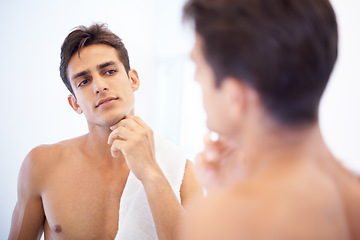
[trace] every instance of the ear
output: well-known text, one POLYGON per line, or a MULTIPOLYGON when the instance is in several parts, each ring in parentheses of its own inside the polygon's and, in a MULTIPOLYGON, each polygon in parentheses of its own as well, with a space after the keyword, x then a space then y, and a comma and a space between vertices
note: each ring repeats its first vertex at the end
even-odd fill
POLYGON ((74 110, 76 112, 79 114, 82 114, 83 112, 83 111, 80 106, 77 102, 76 97, 75 99, 74 95, 70 94, 69 96, 68 94, 68 101, 70 105, 74 110))
POLYGON ((134 92, 139 89, 140 83, 137 71, 135 69, 131 69, 129 72, 129 78, 131 86, 134 92))

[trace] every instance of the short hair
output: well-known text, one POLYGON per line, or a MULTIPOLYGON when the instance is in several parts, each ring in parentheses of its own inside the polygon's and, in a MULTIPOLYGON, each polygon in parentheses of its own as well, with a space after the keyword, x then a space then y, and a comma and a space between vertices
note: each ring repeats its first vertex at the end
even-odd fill
POLYGON ((70 92, 74 94, 71 84, 67 76, 67 70, 69 62, 72 56, 76 53, 80 54, 80 50, 85 47, 96 44, 105 44, 111 46, 117 50, 119 59, 123 64, 127 73, 129 72, 130 68, 128 53, 126 48, 122 41, 119 37, 109 30, 106 24, 96 23, 88 27, 82 26, 76 27, 65 39, 62 45, 61 50, 60 77, 61 75, 62 80, 70 92))
POLYGON ((265 110, 275 119, 284 125, 295 126, 314 123, 318 118, 318 111, 320 100, 332 71, 337 57, 338 34, 336 17, 329 0, 189 0, 184 7, 184 19, 193 21, 196 31, 203 40, 203 53, 214 72, 217 88, 226 77, 234 77, 251 86, 258 92, 265 110))

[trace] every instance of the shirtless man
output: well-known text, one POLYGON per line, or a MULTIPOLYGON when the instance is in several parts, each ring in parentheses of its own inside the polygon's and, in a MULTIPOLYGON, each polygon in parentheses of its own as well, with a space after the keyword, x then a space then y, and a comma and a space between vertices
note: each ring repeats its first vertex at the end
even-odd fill
MULTIPOLYGON (((32 150, 25 159, 20 170, 18 186, 18 200, 14 211, 9 239, 39 239, 44 231, 44 239, 114 239, 118 232, 120 202, 130 176, 134 175, 131 185, 137 178, 140 186, 135 195, 139 195, 144 190, 143 199, 149 206, 149 213, 140 213, 141 222, 135 228, 133 237, 123 234, 117 238, 136 239, 173 239, 178 227, 179 218, 184 210, 182 206, 191 195, 199 190, 190 162, 180 159, 181 163, 174 163, 180 152, 163 138, 158 145, 154 139, 152 131, 139 117, 134 116, 134 93, 139 87, 139 80, 137 72, 130 68, 127 51, 120 38, 108 30, 105 25, 94 24, 88 28, 80 26, 68 35, 62 46, 60 73, 63 80, 71 93, 68 98, 71 107, 79 114, 84 113, 88 124, 89 134, 55 144, 39 146, 32 150), (168 147, 175 151, 174 158, 167 154, 160 154, 168 147), (143 225, 155 226, 151 233, 141 229, 143 225), (167 162, 168 167, 160 168, 161 163, 167 162), (145 216, 149 216, 154 223, 148 223, 145 216), (177 177, 172 183, 168 177, 172 178, 177 177), (171 169, 179 165, 179 169, 171 169)), ((132 200, 140 197, 128 196, 132 200)), ((126 212, 130 214, 137 209, 126 212)), ((131 229, 121 229, 126 231, 131 229)))
POLYGON ((207 148, 198 156, 197 163, 211 182, 224 187, 210 192, 206 199, 194 204, 194 208, 186 222, 186 230, 181 238, 185 240, 229 240, 242 239, 311 240, 320 239, 335 240, 360 239, 360 184, 355 175, 343 167, 335 158, 327 147, 321 135, 318 119, 319 103, 337 58, 338 35, 335 14, 328 0, 188 0, 184 10, 186 19, 190 19, 194 22, 196 38, 192 53, 192 57, 197 66, 195 77, 202 89, 203 100, 209 129, 219 134, 219 140, 215 142, 207 141, 207 148))

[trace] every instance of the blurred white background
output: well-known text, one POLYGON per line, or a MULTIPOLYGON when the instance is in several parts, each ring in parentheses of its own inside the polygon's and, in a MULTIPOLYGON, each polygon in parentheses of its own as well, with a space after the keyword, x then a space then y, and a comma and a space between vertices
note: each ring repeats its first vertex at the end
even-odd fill
MULTIPOLYGON (((136 114, 140 116, 156 131, 160 131, 183 148, 191 161, 202 146, 202 137, 206 131, 205 122, 205 115, 203 111, 199 86, 193 81, 194 66, 188 55, 194 39, 190 29, 182 23, 182 8, 185 0, 106 0, 100 1, 86 0, 32 0, 16 0, 10 1, 0 0, 0 102, 1 106, 0 133, 0 239, 6 239, 9 231, 12 211, 17 199, 16 187, 19 168, 26 154, 34 147, 41 144, 50 144, 87 133, 86 121, 83 116, 77 114, 68 106, 67 99, 68 93, 59 76, 60 47, 67 34, 78 25, 89 25, 94 22, 106 22, 110 29, 122 38, 129 52, 131 67, 138 71, 142 85, 136 94, 136 114)), ((320 112, 321 126, 327 143, 337 157, 347 166, 355 171, 360 172, 360 58, 360 30, 358 26, 360 22, 360 2, 356 0, 332 0, 338 19, 340 31, 340 51, 338 61, 322 102, 320 112)))

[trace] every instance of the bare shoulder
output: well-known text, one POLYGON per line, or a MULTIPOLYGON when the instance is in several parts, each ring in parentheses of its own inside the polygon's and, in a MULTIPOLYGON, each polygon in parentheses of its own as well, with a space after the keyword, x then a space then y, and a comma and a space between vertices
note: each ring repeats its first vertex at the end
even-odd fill
POLYGON ((44 179, 51 169, 52 169, 63 159, 65 155, 71 152, 72 145, 79 141, 78 139, 72 139, 64 141, 58 143, 46 145, 41 145, 34 148, 28 153, 23 162, 20 171, 19 178, 20 182, 23 179, 30 182, 39 184, 44 181, 44 179))
POLYGON ((41 145, 34 148, 28 153, 23 162, 20 169, 19 178, 19 183, 22 184, 23 182, 26 187, 35 187, 41 185, 42 182, 44 182, 44 178, 48 171, 51 161, 55 160, 54 157, 61 151, 57 151, 57 147, 53 145, 41 145))
POLYGON ((360 204, 359 206, 360 198, 360 180, 354 173, 347 169, 342 165, 340 161, 333 159, 333 161, 329 161, 324 165, 323 169, 327 171, 335 184, 342 197, 342 200, 344 204, 344 208, 346 212, 348 224, 353 237, 353 239, 360 239, 360 231, 359 227, 360 219, 360 204))
POLYGON ((50 162, 53 158, 52 157, 57 155, 62 152, 61 151, 61 147, 62 148, 60 144, 54 144, 50 145, 41 145, 34 148, 30 151, 26 157, 24 162, 27 162, 35 167, 39 167, 43 164, 50 160, 50 162))
POLYGON ((24 165, 33 169, 45 170, 44 167, 57 161, 57 159, 61 158, 63 151, 65 147, 67 146, 62 143, 55 143, 57 144, 45 145, 41 145, 34 148, 29 152, 24 161, 23 165, 24 165))
POLYGON ((51 161, 57 161, 55 160, 60 159, 67 153, 72 152, 75 150, 73 149, 78 149, 81 144, 82 140, 85 137, 83 136, 71 139, 62 141, 54 144, 46 144, 38 146, 31 150, 26 158, 32 159, 30 160, 32 161, 39 162, 46 161, 44 162, 54 163, 51 161))
POLYGON ((229 189, 209 195, 205 201, 200 201, 192 210, 189 224, 191 233, 189 239, 279 239, 349 239, 341 198, 336 188, 329 179, 318 172, 307 169, 286 173, 276 178, 260 179, 239 184, 229 189))
POLYGON ((324 167, 324 171, 327 171, 339 189, 346 199, 350 201, 354 200, 359 203, 360 199, 360 179, 356 174, 345 167, 341 164, 341 162, 336 159, 331 160, 326 166, 326 168, 324 167))

